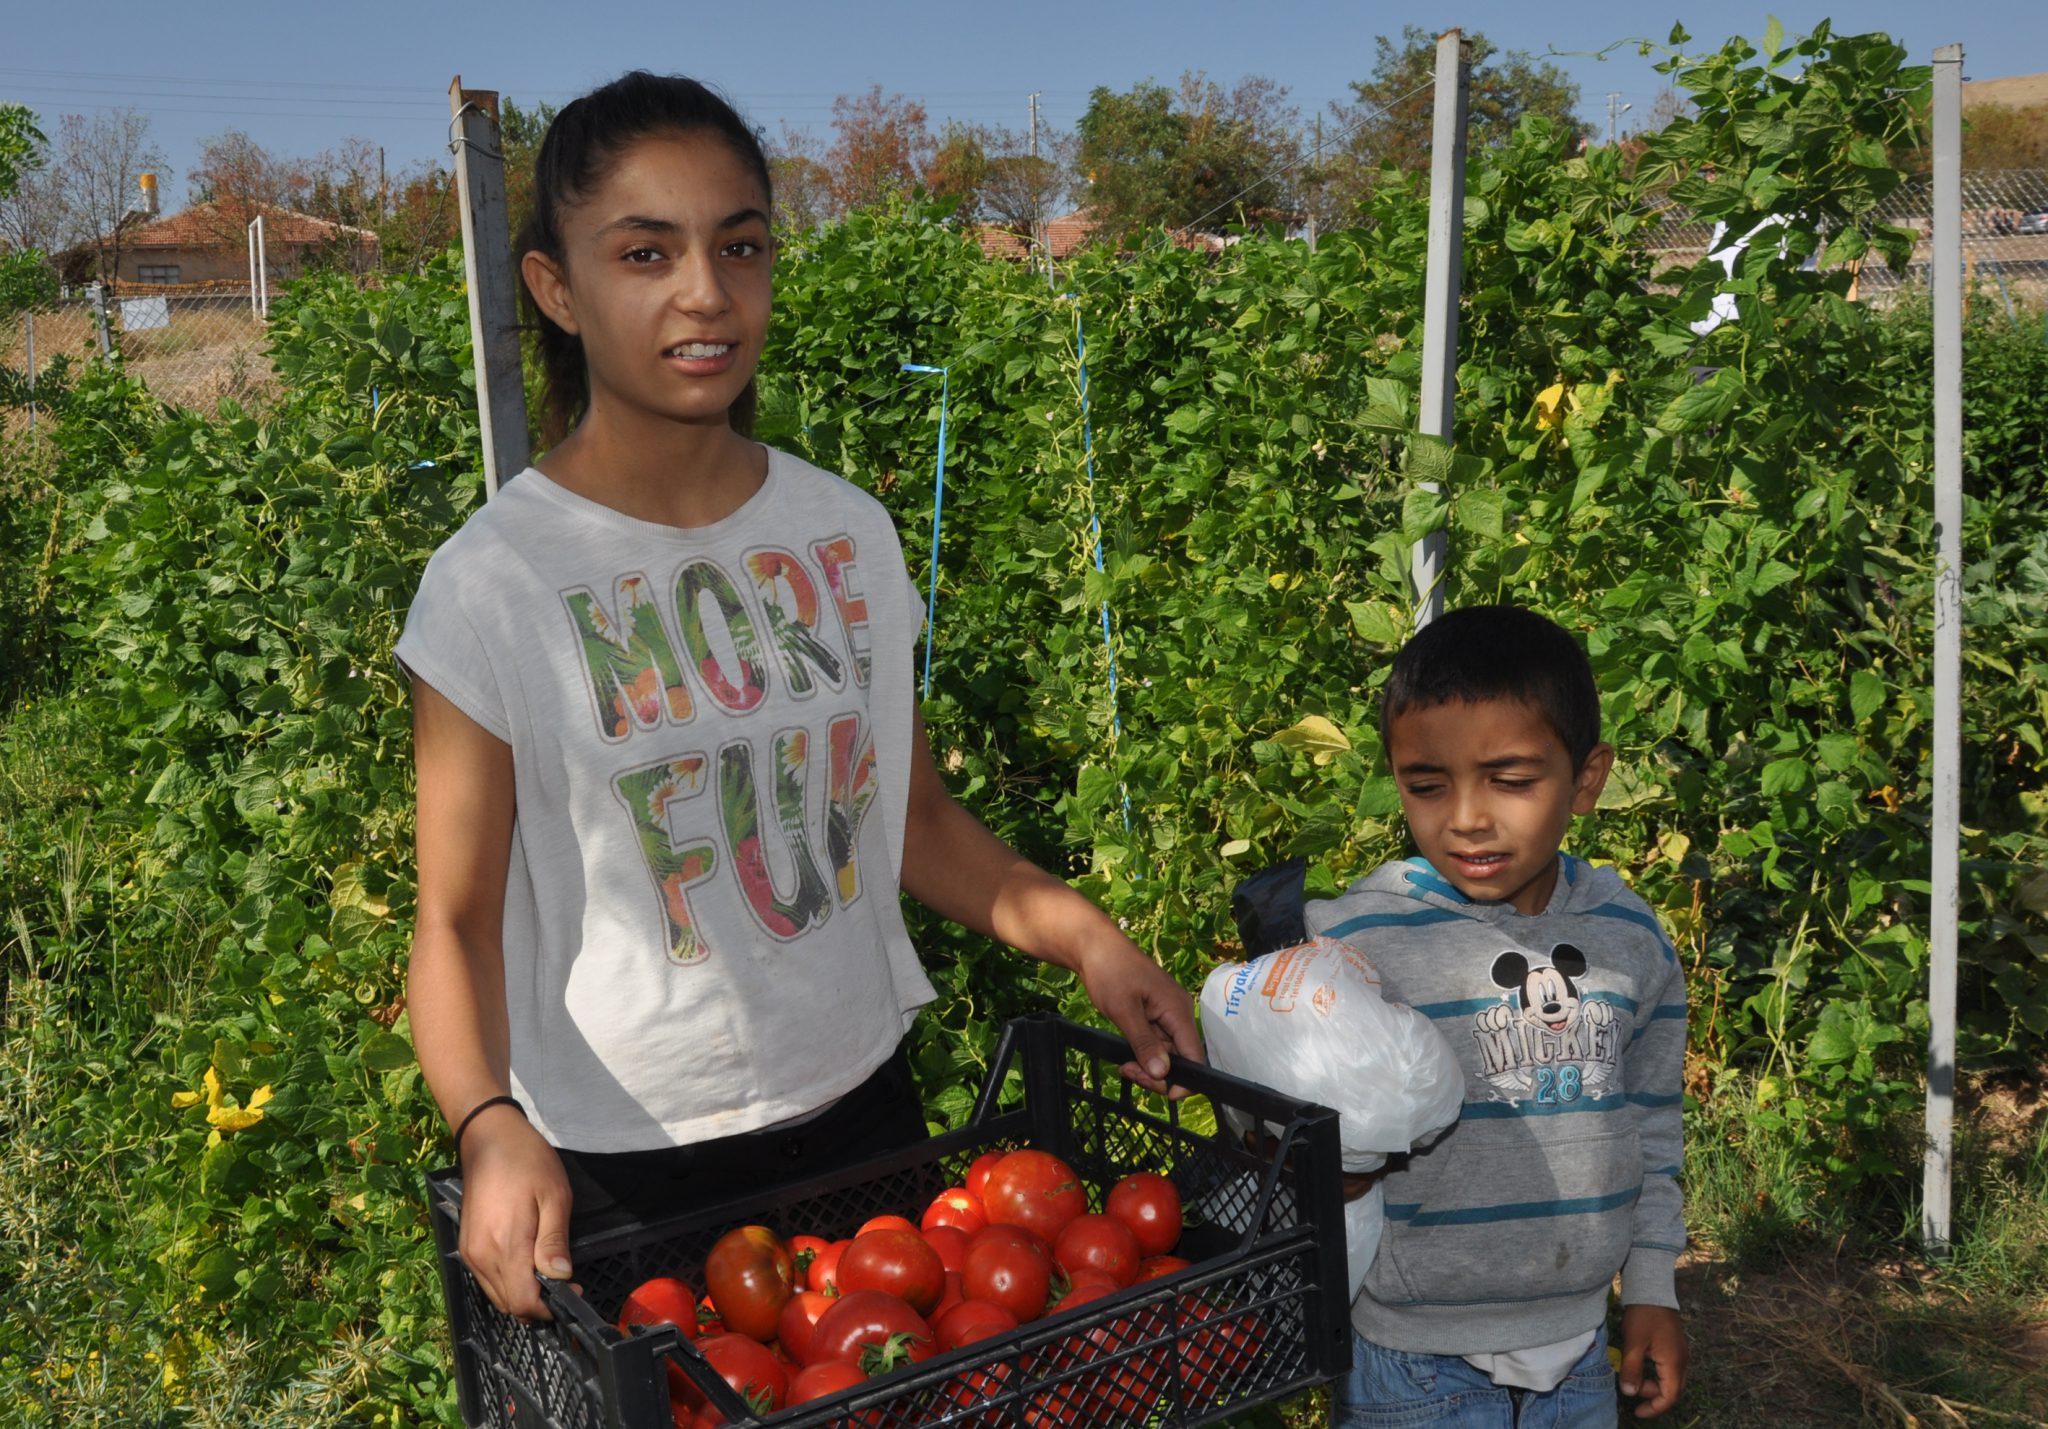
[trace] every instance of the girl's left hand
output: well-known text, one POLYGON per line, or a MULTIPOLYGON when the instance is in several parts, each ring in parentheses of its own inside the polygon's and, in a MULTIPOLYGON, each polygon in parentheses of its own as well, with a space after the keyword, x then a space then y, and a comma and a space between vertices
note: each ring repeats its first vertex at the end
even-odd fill
POLYGON ((1177 1099, 1188 1094, 1184 1088, 1166 1083, 1170 1053, 1198 1063, 1206 1061, 1196 1024, 1192 997, 1178 982, 1126 936, 1104 934, 1081 953, 1076 970, 1092 1003, 1120 1030, 1131 1045, 1135 1059, 1121 1069, 1124 1076, 1148 1089, 1177 1099))

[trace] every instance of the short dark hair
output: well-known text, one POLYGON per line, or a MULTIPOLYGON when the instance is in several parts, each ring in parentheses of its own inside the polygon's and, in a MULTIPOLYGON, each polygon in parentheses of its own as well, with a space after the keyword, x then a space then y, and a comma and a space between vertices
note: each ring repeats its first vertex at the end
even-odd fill
MULTIPOLYGON (((564 263, 562 211, 598 187, 627 146, 646 136, 707 133, 725 142, 755 176, 772 207, 772 175, 760 137, 730 103, 715 90, 692 78, 634 70, 570 102, 551 120, 536 157, 532 211, 517 240, 517 252, 536 250, 564 263)), ((520 284, 529 313, 537 329, 546 393, 542 424, 544 445, 561 442, 582 414, 589 400, 588 374, 581 341, 547 317, 520 284)), ((756 403, 755 386, 751 381, 732 408, 732 426, 744 435, 751 435, 756 403)))
POLYGON ((1403 712, 1457 702, 1510 701, 1534 706, 1569 751, 1576 771, 1600 742, 1600 706, 1590 663, 1578 641, 1559 625, 1532 611, 1511 604, 1468 607, 1445 613, 1411 637, 1396 656, 1381 701, 1380 727, 1383 745, 1390 747, 1392 721, 1403 712))

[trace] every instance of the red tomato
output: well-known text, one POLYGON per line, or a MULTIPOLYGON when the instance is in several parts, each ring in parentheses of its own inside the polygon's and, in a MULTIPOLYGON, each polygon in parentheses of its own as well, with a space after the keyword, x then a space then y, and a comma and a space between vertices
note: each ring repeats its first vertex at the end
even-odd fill
POLYGON ((811 1344, 813 1359, 820 1362, 838 1359, 854 1360, 871 1374, 887 1371, 906 1359, 913 1364, 930 1358, 936 1351, 936 1339, 928 1323, 901 1298, 873 1289, 848 1291, 834 1303, 816 1324, 811 1344))
POLYGON ((698 1307, 695 1297, 684 1283, 671 1277, 656 1277, 645 1282, 630 1292, 619 1314, 617 1325, 622 1334, 629 1334, 639 1326, 670 1324, 676 1326, 686 1338, 694 1339, 699 1335, 698 1307))
POLYGON ((1240 1383, 1256 1363, 1264 1337, 1264 1328, 1252 1312, 1225 1313, 1191 1295, 1182 1297, 1181 1308, 1184 1323, 1201 1322, 1182 1334, 1182 1351, 1179 1368, 1185 1393, 1192 1398, 1191 1408, 1204 1407, 1234 1385, 1240 1383))
POLYGON ((1054 1247, 1054 1262, 1071 1277, 1084 1269, 1094 1269, 1108 1276, 1120 1287, 1136 1282, 1142 1257, 1137 1238, 1123 1222, 1110 1215, 1087 1214, 1074 1219, 1061 1231, 1054 1247))
POLYGON ((882 1215, 871 1218, 860 1226, 854 1238, 867 1234, 873 1231, 887 1229, 916 1231, 917 1227, 904 1217, 895 1215, 882 1215))
POLYGON ((1030 1251, 1046 1264, 1049 1273, 1052 1267, 1052 1249, 1050 1243, 1025 1228, 1007 1225, 992 1225, 970 1239, 970 1249, 984 1242, 996 1242, 1016 1245, 1030 1251))
POLYGON ((1140 1265, 1138 1279, 1140 1283, 1174 1274, 1189 1267, 1192 1262, 1177 1256, 1166 1255, 1147 1258, 1140 1265))
POLYGON ((964 1271, 966 1253, 973 1237, 968 1232, 949 1226, 938 1226, 924 1230, 923 1237, 939 1255, 944 1268, 949 1271, 959 1272, 964 1271))
POLYGON ((804 1291, 796 1294, 786 1303, 778 1321, 777 1341, 800 1367, 811 1363, 810 1349, 815 1323, 833 1303, 834 1298, 817 1292, 804 1291))
POLYGON ((984 1187, 983 1200, 990 1222, 1028 1228, 1050 1244, 1068 1223, 1088 1211, 1086 1192, 1077 1174, 1065 1163, 1046 1152, 1026 1149, 1008 1154, 992 1168, 984 1187))
POLYGON ((939 1350, 947 1351, 1018 1329, 1020 1324, 1014 1315, 997 1303, 979 1300, 966 1300, 940 1317, 934 1324, 939 1350))
MULTIPOLYGON (((763 1414, 782 1408, 788 1388, 787 1372, 762 1343, 740 1334, 729 1333, 707 1337, 696 1344, 713 1370, 745 1400, 763 1414)), ((701 1416, 710 1401, 692 1380, 685 1383, 676 1400, 701 1416)))
POLYGON ((939 1403, 954 1410, 979 1411, 959 1415, 948 1422, 962 1427, 973 1426, 977 1429, 998 1429, 1013 1423, 1007 1411, 991 1402, 1007 1388, 1013 1372, 1011 1365, 999 1362, 990 1366, 962 1371, 941 1385, 939 1403))
POLYGON ((971 1164, 964 1180, 966 1189, 978 1197, 984 1196, 986 1182, 990 1172, 1006 1153, 999 1151, 989 1151, 977 1157, 971 1164))
POLYGON ((938 1253, 914 1230, 886 1228, 861 1234, 844 1254, 838 1268, 838 1281, 842 1295, 861 1290, 879 1290, 902 1299, 921 1315, 930 1313, 943 1297, 945 1269, 938 1253))
POLYGON ((781 1310, 795 1290, 792 1262, 787 1248, 765 1227, 745 1226, 729 1232, 715 1243, 706 1260, 704 1274, 708 1293, 715 1298, 727 1328, 764 1343, 774 1337, 781 1310))
POLYGON ((808 1289, 836 1296, 840 1290, 837 1278, 838 1268, 845 1251, 851 1244, 850 1239, 830 1243, 825 1250, 819 1252, 811 1264, 806 1284, 808 1289))
POLYGON ((819 1237, 800 1234, 789 1239, 788 1248, 791 1254, 796 1286, 800 1288, 809 1288, 807 1284, 809 1268, 821 1253, 828 1249, 832 1242, 819 1237))
POLYGON ((945 1289, 938 1304, 926 1318, 936 1327, 937 1321, 949 1310, 964 1302, 964 1278, 960 1272, 946 1271, 944 1275, 945 1289))
POLYGON ((1171 1252, 1179 1241, 1183 1224, 1181 1197, 1171 1180, 1153 1173, 1138 1173, 1124 1178, 1110 1191, 1104 1211, 1128 1227, 1136 1238, 1145 1257, 1161 1256, 1171 1252))
POLYGON ((920 1228, 928 1232, 939 1225, 953 1227, 972 1235, 988 1225, 987 1211, 980 1197, 962 1187, 942 1191, 925 1211, 920 1222, 920 1228))
POLYGON ((1040 1245, 1034 1244, 1013 1228, 992 1226, 971 1244, 962 1281, 966 1299, 994 1301, 1022 1323, 1036 1318, 1044 1312, 1052 1271, 1040 1245))
MULTIPOLYGON (((1045 1372, 1064 1372, 1071 1376, 1046 1386, 1025 1407, 1025 1421, 1035 1429, 1080 1425, 1142 1425, 1165 1396, 1166 1366, 1163 1347, 1133 1351, 1124 1347, 1163 1335, 1166 1324, 1158 1308, 1146 1308, 1132 1318, 1122 1318, 1072 1334, 1046 1347, 1045 1372), (1072 1371, 1086 1368, 1091 1371, 1073 1376, 1072 1371)), ((1114 1292, 1097 1285, 1074 1290, 1060 1308, 1071 1309, 1114 1292)))
POLYGON ((1111 1276, 1099 1270, 1084 1266, 1062 1282, 1054 1285, 1055 1300, 1062 1302, 1074 1292, 1086 1288, 1091 1288, 1107 1293, 1122 1288, 1111 1276))
POLYGON ((804 1369, 791 1381, 786 1406, 793 1407, 865 1384, 868 1379, 858 1365, 850 1360, 820 1361, 804 1369))

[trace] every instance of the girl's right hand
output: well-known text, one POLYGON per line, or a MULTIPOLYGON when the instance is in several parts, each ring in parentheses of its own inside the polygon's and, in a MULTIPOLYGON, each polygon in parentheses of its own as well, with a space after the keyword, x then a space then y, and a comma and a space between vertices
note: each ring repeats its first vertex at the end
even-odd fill
POLYGON ((570 1276, 568 1232, 572 1195, 558 1152, 512 1107, 490 1108, 467 1128, 462 1149, 463 1185, 458 1244, 459 1257, 479 1281, 493 1306, 526 1322, 551 1320, 534 1277, 535 1271, 557 1280, 570 1276))

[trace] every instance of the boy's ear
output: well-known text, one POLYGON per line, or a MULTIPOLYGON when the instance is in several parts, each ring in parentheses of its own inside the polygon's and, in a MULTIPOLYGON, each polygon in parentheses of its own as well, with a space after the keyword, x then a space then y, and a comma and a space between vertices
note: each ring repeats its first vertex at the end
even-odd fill
POLYGON ((521 275, 536 306, 542 314, 571 335, 581 335, 569 298, 566 275, 556 261, 538 250, 527 250, 520 259, 521 275))
POLYGON ((1588 754, 1575 777, 1572 811, 1575 815, 1586 815, 1594 812, 1616 758, 1616 752, 1611 745, 1603 742, 1595 746, 1588 754))

